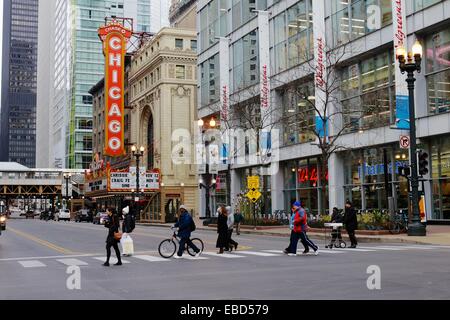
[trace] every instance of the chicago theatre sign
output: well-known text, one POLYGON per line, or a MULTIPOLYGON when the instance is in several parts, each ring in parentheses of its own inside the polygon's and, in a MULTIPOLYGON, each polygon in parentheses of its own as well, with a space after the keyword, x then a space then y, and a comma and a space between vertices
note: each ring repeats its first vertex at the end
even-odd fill
POLYGON ((132 31, 126 28, 118 22, 113 22, 102 27, 98 30, 98 34, 103 43, 103 52, 105 56, 105 143, 104 155, 115 157, 123 156, 126 152, 124 144, 124 77, 125 57, 127 49, 127 44, 132 35, 132 31))

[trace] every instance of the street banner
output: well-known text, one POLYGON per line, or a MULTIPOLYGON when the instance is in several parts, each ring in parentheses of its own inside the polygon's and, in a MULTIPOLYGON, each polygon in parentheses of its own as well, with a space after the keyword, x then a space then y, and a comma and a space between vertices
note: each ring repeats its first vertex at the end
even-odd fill
POLYGON ((228 121, 230 120, 229 111, 229 94, 230 83, 229 72, 230 68, 229 63, 230 56, 229 55, 229 42, 228 38, 222 37, 219 40, 219 47, 220 75, 220 108, 221 106, 220 115, 220 127, 222 135, 222 140, 221 157, 222 163, 227 164, 228 162, 228 153, 226 153, 229 147, 229 139, 228 135, 229 133, 228 129, 230 128, 228 121))
POLYGON ((102 27, 98 30, 98 34, 103 43, 103 52, 105 56, 105 143, 104 156, 117 157, 122 156, 126 153, 124 141, 124 78, 125 56, 127 49, 127 43, 132 35, 132 31, 126 28, 116 21, 114 21, 102 27))
POLYGON ((197 172, 199 175, 206 174, 206 165, 207 161, 206 156, 206 150, 204 145, 202 144, 196 144, 196 155, 195 162, 197 165, 197 172))
POLYGON ((326 74, 327 70, 327 59, 325 29, 325 0, 313 0, 313 27, 314 49, 315 94, 316 116, 316 131, 321 138, 327 137, 328 133, 327 115, 325 113, 325 106, 327 86, 326 80, 327 78, 326 74))
MULTIPOLYGON (((410 130, 409 115, 409 98, 406 80, 407 75, 401 73, 398 59, 395 59, 395 78, 396 100, 396 125, 397 129, 410 130)), ((408 51, 407 38, 406 9, 405 0, 392 0, 393 24, 393 30, 394 48, 395 54, 398 47, 403 47, 408 51)))
POLYGON ((208 162, 209 160, 209 173, 212 174, 218 174, 219 170, 219 164, 220 160, 219 153, 219 146, 216 144, 212 144, 208 146, 209 157, 208 162))

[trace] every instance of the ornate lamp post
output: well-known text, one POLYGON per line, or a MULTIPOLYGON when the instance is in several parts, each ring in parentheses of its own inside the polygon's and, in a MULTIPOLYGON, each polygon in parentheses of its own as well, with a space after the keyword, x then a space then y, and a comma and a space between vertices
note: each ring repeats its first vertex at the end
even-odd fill
MULTIPOLYGON (((203 179, 200 179, 199 184, 199 189, 205 188, 206 192, 205 203, 205 218, 211 218, 210 201, 210 190, 215 187, 216 183, 216 179, 212 179, 212 175, 209 172, 209 162, 207 158, 206 165, 206 172, 203 179), (205 184, 202 182, 205 181, 205 184)), ((204 136, 204 122, 201 118, 198 122, 198 126, 202 131, 202 139, 205 145, 205 149, 208 156, 208 148, 212 141, 206 140, 204 136)), ((209 128, 215 128, 217 123, 214 118, 211 118, 209 122, 209 128)))
POLYGON ((145 149, 142 145, 138 151, 136 146, 134 144, 131 149, 132 153, 132 154, 136 159, 136 189, 138 201, 136 203, 136 211, 137 211, 136 215, 140 215, 140 203, 139 205, 140 197, 139 179, 140 177, 140 158, 144 156, 145 149))
POLYGON ((412 199, 412 220, 408 227, 408 236, 426 236, 426 227, 421 223, 419 209, 419 194, 418 187, 419 187, 417 159, 416 155, 417 153, 415 105, 414 95, 415 81, 414 72, 421 72, 422 53, 423 54, 421 43, 416 42, 412 48, 412 52, 406 52, 405 48, 401 47, 397 48, 396 56, 399 62, 402 74, 407 73, 407 77, 406 81, 408 85, 409 97, 409 112, 410 134, 411 143, 410 144, 411 179, 412 199))
POLYGON ((68 188, 70 177, 71 179, 71 174, 69 173, 64 173, 64 177, 66 185, 66 192, 65 196, 66 202, 66 207, 67 205, 69 200, 69 196, 68 191, 69 193, 69 186, 68 188))

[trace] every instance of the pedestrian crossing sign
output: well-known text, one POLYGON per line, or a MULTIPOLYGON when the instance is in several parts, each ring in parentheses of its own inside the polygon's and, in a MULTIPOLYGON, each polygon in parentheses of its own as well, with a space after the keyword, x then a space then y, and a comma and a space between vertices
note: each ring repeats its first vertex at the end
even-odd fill
POLYGON ((259 180, 259 176, 249 176, 248 178, 247 176, 248 189, 251 190, 259 189, 260 185, 259 180))
POLYGON ((248 199, 249 198, 253 203, 255 203, 259 200, 262 195, 258 190, 252 191, 254 190, 250 190, 246 195, 248 199))

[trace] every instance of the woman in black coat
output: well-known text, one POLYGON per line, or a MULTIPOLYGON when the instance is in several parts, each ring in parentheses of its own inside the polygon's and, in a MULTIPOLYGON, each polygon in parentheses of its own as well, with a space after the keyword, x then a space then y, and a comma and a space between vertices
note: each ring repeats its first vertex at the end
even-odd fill
POLYGON ((352 206, 352 203, 349 201, 347 201, 345 211, 344 219, 344 223, 350 239, 351 243, 350 249, 351 248, 356 248, 357 244, 357 240, 355 236, 355 230, 357 229, 358 225, 357 217, 356 212, 352 206))
POLYGON ((225 248, 229 247, 228 246, 228 226, 227 222, 228 218, 227 216, 227 212, 226 207, 222 206, 219 208, 219 212, 217 226, 218 240, 217 238, 216 248, 220 248, 218 254, 223 254, 225 248))
POLYGON ((111 247, 113 247, 115 251, 117 258, 118 262, 114 265, 122 265, 120 253, 118 246, 119 240, 115 239, 114 234, 118 232, 119 232, 119 219, 113 211, 113 209, 107 209, 107 213, 109 217, 108 221, 105 223, 105 227, 108 228, 108 235, 106 241, 107 261, 102 265, 105 266, 110 266, 109 262, 111 254, 111 247))

